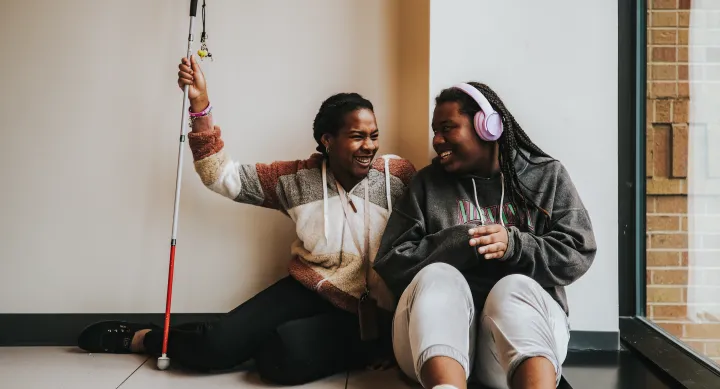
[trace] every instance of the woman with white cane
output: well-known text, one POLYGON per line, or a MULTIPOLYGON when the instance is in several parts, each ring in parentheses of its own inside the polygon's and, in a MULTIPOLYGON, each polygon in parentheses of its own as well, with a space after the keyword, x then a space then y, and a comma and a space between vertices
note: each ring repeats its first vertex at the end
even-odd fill
MULTIPOLYGON (((222 139, 220 128, 213 123, 212 110, 202 70, 194 59, 183 58, 179 66, 178 83, 180 87, 188 86, 189 110, 192 130, 187 136, 197 174, 207 188, 237 202, 278 210, 291 218, 296 224, 297 240, 293 244, 288 276, 212 322, 187 324, 170 329, 166 353, 171 360, 191 369, 203 371, 224 370, 254 359, 261 377, 278 384, 297 385, 325 377, 348 369, 366 366, 379 358, 392 358, 390 331, 395 299, 371 267, 392 206, 404 191, 416 169, 406 160, 392 156, 375 157, 379 146, 379 134, 372 103, 356 93, 342 93, 331 96, 323 102, 314 120, 313 135, 318 144, 316 153, 304 160, 243 164, 232 159, 222 139)), ((163 329, 151 324, 105 321, 88 326, 79 337, 79 347, 90 352, 162 354, 163 329)))

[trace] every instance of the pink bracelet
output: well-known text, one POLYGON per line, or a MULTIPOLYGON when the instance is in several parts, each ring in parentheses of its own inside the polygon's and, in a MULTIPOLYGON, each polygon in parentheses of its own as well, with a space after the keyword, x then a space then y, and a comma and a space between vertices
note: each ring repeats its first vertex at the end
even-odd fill
POLYGON ((191 111, 189 111, 189 114, 191 118, 206 116, 212 111, 212 106, 213 105, 209 104, 208 105, 203 111, 195 113, 191 111))

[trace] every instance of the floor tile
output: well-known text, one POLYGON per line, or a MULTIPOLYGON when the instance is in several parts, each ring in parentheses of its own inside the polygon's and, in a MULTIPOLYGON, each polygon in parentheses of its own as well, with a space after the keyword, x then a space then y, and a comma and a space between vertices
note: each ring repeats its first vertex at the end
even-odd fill
MULTIPOLYGON (((156 368, 156 359, 150 359, 122 385, 120 389, 194 389, 198 388, 209 389, 225 389, 271 388, 280 386, 268 384, 261 381, 256 373, 249 371, 238 371, 208 374, 194 373, 171 368, 166 371, 161 371, 156 368)), ((347 379, 347 374, 343 373, 323 380, 298 387, 305 389, 344 389, 347 379)))
POLYGON ((4 389, 34 389, 38 388, 57 389, 115 389, 143 363, 146 358, 142 356, 131 355, 89 354, 72 347, 1 347, 0 352, 0 386, 4 389))
POLYGON ((398 368, 391 368, 391 369, 379 371, 354 371, 349 374, 347 389, 375 389, 379 388, 388 389, 421 389, 420 384, 412 383, 404 378, 398 368))

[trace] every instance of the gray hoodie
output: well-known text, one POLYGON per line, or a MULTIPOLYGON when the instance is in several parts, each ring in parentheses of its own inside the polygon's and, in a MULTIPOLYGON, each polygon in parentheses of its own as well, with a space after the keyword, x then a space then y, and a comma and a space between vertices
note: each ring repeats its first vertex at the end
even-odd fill
MULTIPOLYGON (((531 211, 529 218, 513 204, 509 190, 504 191, 500 175, 490 178, 465 175, 455 175, 445 172, 436 159, 416 174, 405 193, 396 203, 385 230, 374 265, 375 269, 398 299, 416 274, 425 266, 435 262, 443 262, 454 266, 464 275, 471 288, 476 307, 480 312, 490 290, 497 281, 509 274, 524 274, 534 279, 569 313, 564 287, 578 279, 588 270, 594 259, 597 248, 590 218, 564 166, 558 160, 535 166, 516 154, 514 163, 524 194, 550 215, 549 222, 543 213, 531 211), (503 216, 509 239, 504 258, 487 260, 477 253, 477 247, 470 246, 468 231, 473 226, 499 223, 499 206, 503 196, 503 216)), ((533 156, 529 158, 533 163, 550 161, 546 158, 533 156)))

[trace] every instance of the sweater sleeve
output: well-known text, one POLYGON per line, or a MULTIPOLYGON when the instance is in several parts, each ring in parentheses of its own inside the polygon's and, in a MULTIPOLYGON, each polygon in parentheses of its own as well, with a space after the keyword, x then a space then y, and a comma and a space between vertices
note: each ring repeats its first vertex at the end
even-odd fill
POLYGON ((211 115, 194 120, 193 130, 188 135, 188 142, 193 155, 195 170, 206 187, 215 192, 234 201, 247 204, 260 206, 287 212, 287 203, 284 199, 283 190, 279 184, 281 176, 293 174, 313 161, 282 161, 270 163, 243 164, 232 159, 226 151, 219 127, 213 124, 211 115))
POLYGON ((501 260, 510 272, 524 274, 532 278, 544 287, 567 286, 578 279, 587 272, 595 258, 597 248, 591 220, 566 170, 562 167, 556 181, 554 203, 550 225, 545 233, 538 235, 521 231, 514 226, 508 228, 508 249, 501 260))
POLYGON ((478 257, 477 252, 469 244, 470 237, 467 231, 472 227, 468 225, 458 225, 441 230, 435 233, 428 233, 425 226, 425 219, 420 205, 423 201, 424 192, 416 180, 412 180, 409 188, 398 201, 388 222, 379 249, 378 254, 373 266, 375 270, 383 279, 395 296, 400 296, 418 272, 427 265, 437 262, 444 262, 463 270, 474 264, 478 257))

